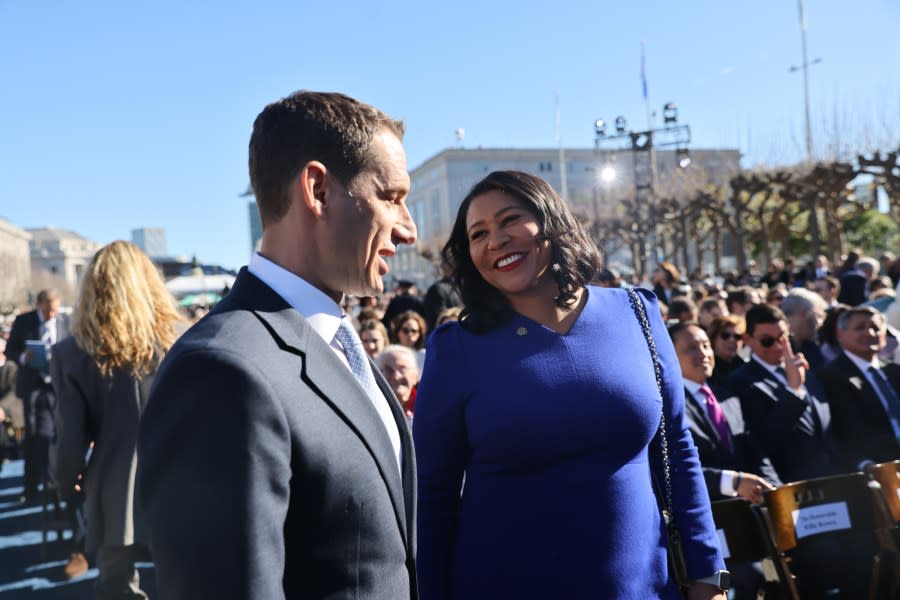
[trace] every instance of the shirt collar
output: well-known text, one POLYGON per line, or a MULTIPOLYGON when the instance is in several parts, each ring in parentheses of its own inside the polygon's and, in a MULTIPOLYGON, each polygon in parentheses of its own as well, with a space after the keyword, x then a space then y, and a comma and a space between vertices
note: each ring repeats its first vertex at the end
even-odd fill
POLYGON ((751 359, 755 360, 758 364, 762 366, 769 372, 774 376, 778 377, 781 375, 776 372, 776 369, 780 367, 783 368, 783 364, 773 365, 765 361, 758 357, 755 353, 751 353, 751 359))
POLYGON ((326 343, 331 343, 340 325, 343 313, 339 305, 323 292, 300 277, 264 257, 258 253, 253 253, 247 270, 266 284, 280 296, 293 308, 304 317, 309 324, 326 343))
POLYGON ((704 384, 697 383, 686 378, 683 378, 684 387, 695 399, 699 397, 700 391, 700 387, 704 384))
POLYGON ((861 372, 866 373, 871 366, 879 370, 880 364, 876 355, 875 354, 870 362, 855 354, 846 350, 843 350, 845 355, 857 366, 861 372))

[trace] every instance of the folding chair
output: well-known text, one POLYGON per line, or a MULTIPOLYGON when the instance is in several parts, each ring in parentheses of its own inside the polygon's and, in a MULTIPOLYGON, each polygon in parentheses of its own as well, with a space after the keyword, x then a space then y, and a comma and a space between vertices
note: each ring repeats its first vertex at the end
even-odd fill
POLYGON ((887 504, 894 522, 900 524, 900 460, 891 462, 867 466, 866 472, 869 476, 880 484, 882 493, 887 504))
MULTIPOLYGON (((840 564, 816 564, 817 575, 832 574, 835 570, 848 568, 854 559, 870 565, 867 587, 869 599, 895 599, 895 584, 894 579, 897 550, 890 533, 893 520, 882 498, 880 487, 860 472, 791 483, 764 493, 764 500, 772 527, 773 538, 778 549, 790 557, 805 549, 828 547, 832 552, 836 547, 842 552, 840 556, 828 555, 832 560, 840 560, 840 564), (861 548, 862 540, 866 540, 867 549, 861 548), (822 546, 823 540, 831 546, 822 546)), ((798 588, 804 589, 803 574, 791 568, 800 579, 798 588)), ((810 582, 815 577, 807 574, 810 582)))
POLYGON ((711 503, 714 521, 719 535, 721 549, 727 564, 761 562, 765 580, 764 597, 768 600, 800 600, 793 576, 782 555, 775 546, 766 516, 756 507, 746 500, 735 498, 711 503))

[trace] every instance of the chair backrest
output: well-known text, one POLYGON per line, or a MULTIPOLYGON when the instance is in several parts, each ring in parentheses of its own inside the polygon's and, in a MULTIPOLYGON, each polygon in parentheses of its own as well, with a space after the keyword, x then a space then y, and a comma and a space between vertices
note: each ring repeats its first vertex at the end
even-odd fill
POLYGON ((720 548, 725 559, 746 562, 755 562, 769 556, 769 550, 764 537, 765 533, 762 529, 749 501, 739 498, 716 501, 711 503, 713 517, 719 538, 720 548))
POLYGON ((772 525, 776 544, 781 551, 791 550, 805 537, 852 529, 873 531, 886 528, 889 517, 883 509, 883 504, 870 487, 867 477, 861 473, 852 473, 797 482, 785 485, 775 490, 764 493, 764 499, 772 525))
POLYGON ((881 486, 884 497, 895 523, 900 523, 900 460, 896 461, 873 465, 867 467, 867 473, 875 479, 881 486))
POLYGON ((765 510, 754 506, 749 501, 739 498, 711 502, 713 516, 719 538, 720 549, 726 561, 745 562, 760 562, 766 581, 766 598, 785 600, 797 600, 799 596, 793 576, 782 554, 776 547, 765 510))

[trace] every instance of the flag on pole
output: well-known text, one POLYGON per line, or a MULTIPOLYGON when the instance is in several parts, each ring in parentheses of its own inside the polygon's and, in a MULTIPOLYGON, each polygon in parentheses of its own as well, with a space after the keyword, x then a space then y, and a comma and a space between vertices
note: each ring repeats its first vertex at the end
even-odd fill
POLYGON ((643 41, 641 44, 641 72, 642 92, 645 102, 648 98, 648 88, 646 75, 645 58, 645 47, 643 41))

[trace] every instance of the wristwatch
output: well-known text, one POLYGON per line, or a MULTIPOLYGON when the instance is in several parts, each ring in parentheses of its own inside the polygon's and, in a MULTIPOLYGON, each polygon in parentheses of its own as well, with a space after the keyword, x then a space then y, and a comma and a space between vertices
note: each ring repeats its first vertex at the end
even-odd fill
POLYGON ((729 589, 731 576, 729 571, 725 570, 718 570, 713 575, 695 580, 715 586, 722 591, 726 591, 729 589))

